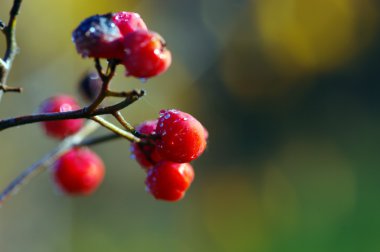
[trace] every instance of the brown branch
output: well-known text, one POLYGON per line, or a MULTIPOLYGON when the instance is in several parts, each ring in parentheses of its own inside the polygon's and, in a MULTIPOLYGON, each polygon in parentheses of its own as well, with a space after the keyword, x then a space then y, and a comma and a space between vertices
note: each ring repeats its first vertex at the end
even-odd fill
POLYGON ((6 48, 5 53, 3 58, 0 62, 0 100, 3 93, 8 91, 9 92, 19 92, 22 90, 19 88, 13 88, 6 86, 7 79, 15 57, 18 51, 18 48, 16 40, 16 19, 19 12, 21 6, 22 0, 14 0, 13 5, 10 12, 10 17, 7 25, 5 27, 3 22, 2 27, 1 31, 2 31, 6 38, 6 48))
POLYGON ((49 121, 70 119, 89 118, 99 115, 112 114, 130 105, 141 97, 146 93, 142 90, 135 90, 130 93, 131 95, 125 99, 121 102, 114 105, 96 109, 92 111, 87 107, 77 110, 65 112, 46 113, 40 114, 30 115, 0 120, 0 131, 6 129, 17 126, 39 122, 45 121, 49 121))

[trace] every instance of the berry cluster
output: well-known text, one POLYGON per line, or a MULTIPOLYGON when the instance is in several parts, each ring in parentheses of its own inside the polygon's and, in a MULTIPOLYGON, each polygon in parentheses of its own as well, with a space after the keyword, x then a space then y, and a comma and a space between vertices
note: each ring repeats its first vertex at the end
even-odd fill
MULTIPOLYGON (((207 143, 208 133, 199 121, 189 114, 174 109, 160 111, 159 119, 144 122, 135 128, 128 129, 134 136, 138 137, 131 145, 132 155, 148 174, 145 183, 148 191, 157 199, 172 201, 176 201, 184 197, 194 178, 194 172, 190 162, 196 159, 204 152, 207 143)), ((102 58, 124 65, 128 75, 140 78, 145 78, 157 75, 167 70, 171 62, 171 54, 166 48, 163 39, 157 34, 148 30, 146 25, 138 14, 129 12, 119 12, 111 14, 91 16, 83 21, 73 32, 73 40, 79 53, 84 57, 102 58)), ((86 147, 75 147, 57 159, 53 168, 54 181, 63 192, 72 195, 87 195, 95 191, 102 181, 105 173, 104 164, 98 156, 86 147)), ((84 119, 66 119, 55 121, 45 121, 40 124, 47 135, 60 140, 74 134, 80 130, 83 125, 84 119)), ((80 85, 80 91, 84 99, 91 102, 97 99, 100 93, 104 91, 104 74, 98 70, 98 74, 90 73, 83 78, 80 85)), ((39 112, 44 113, 58 113, 76 110, 81 108, 74 98, 66 95, 58 95, 48 99, 41 104, 39 112)))
POLYGON ((149 78, 165 72, 171 64, 171 55, 170 51, 166 49, 166 45, 161 36, 154 32, 148 30, 147 26, 142 19, 137 13, 127 12, 118 12, 109 14, 92 16, 84 20, 73 32, 72 37, 78 51, 83 57, 87 57, 111 59, 118 59, 125 67, 126 71, 126 75, 141 78, 149 78))
POLYGON ((206 148, 208 133, 201 123, 192 116, 178 110, 173 109, 169 110, 161 110, 159 120, 147 121, 137 127, 137 131, 148 136, 150 141, 136 143, 132 143, 131 148, 132 156, 135 157, 138 163, 147 170, 148 174, 146 181, 147 190, 157 199, 161 199, 171 201, 182 199, 194 178, 194 172, 192 166, 188 163, 200 156, 206 148))

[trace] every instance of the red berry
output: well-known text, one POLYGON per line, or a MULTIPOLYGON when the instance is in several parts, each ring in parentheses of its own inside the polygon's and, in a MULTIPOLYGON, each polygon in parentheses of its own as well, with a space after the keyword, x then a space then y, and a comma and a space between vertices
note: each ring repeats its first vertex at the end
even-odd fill
POLYGON ((194 176, 194 172, 192 166, 188 163, 175 163, 167 161, 163 161, 158 164, 148 171, 148 174, 145 182, 148 190, 156 199, 171 201, 176 201, 182 199, 193 180, 194 176))
POLYGON ((118 27, 113 23, 112 18, 112 14, 108 14, 106 15, 98 15, 92 16, 86 19, 73 31, 72 35, 72 39, 76 46, 77 51, 84 57, 105 58, 109 59, 112 58, 118 59, 122 59, 123 51, 123 37, 118 27))
POLYGON ((158 121, 156 132, 160 138, 157 145, 158 151, 162 158, 169 161, 181 163, 189 162, 199 157, 205 149, 207 144, 206 140, 209 135, 201 123, 192 116, 186 113, 172 109, 171 110, 161 111, 161 115, 158 121))
POLYGON ((166 71, 169 67, 171 63, 171 55, 170 51, 165 48, 165 43, 161 37, 156 33, 144 30, 139 30, 129 33, 124 39, 124 54, 123 63, 126 69, 126 74, 132 76, 140 78, 146 78, 155 76, 160 74, 166 71))
POLYGON ((63 155, 56 161, 53 167, 53 173, 54 179, 61 190, 68 194, 75 195, 87 195, 95 191, 101 183, 103 179, 105 171, 104 165, 101 159, 93 152, 87 148, 74 148, 63 155))
MULTIPOLYGON (((151 143, 132 143, 131 146, 131 152, 133 156, 141 166, 146 168, 150 168, 157 163, 162 160, 162 159, 158 153, 157 149, 155 144, 151 143)), ((136 128, 137 132, 142 133, 140 134, 150 135, 155 134, 155 132, 157 124, 157 120, 151 120, 153 121, 148 121, 144 122, 138 126, 136 128)))
POLYGON ((119 29, 122 35, 125 36, 129 33, 138 30, 148 30, 146 25, 143 20, 138 13, 128 12, 122 11, 124 12, 120 12, 114 13, 112 19, 113 21, 119 29))
MULTIPOLYGON (((83 125, 84 121, 83 119, 66 119, 68 120, 46 121, 41 123, 42 127, 43 127, 47 135, 56 138, 61 139, 73 134, 79 131, 83 125)), ((44 113, 62 112, 66 112, 75 110, 80 109, 80 107, 74 98, 70 96, 64 95, 57 95, 59 96, 54 96, 44 101, 39 108, 39 112, 44 113)))

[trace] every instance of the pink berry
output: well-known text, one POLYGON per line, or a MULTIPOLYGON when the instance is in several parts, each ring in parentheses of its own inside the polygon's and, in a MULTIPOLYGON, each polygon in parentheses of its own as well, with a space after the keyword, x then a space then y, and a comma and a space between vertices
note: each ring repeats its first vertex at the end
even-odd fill
POLYGON ((112 19, 113 21, 119 29, 122 35, 125 36, 131 32, 138 30, 148 30, 146 25, 140 15, 136 13, 123 11, 121 12, 114 13, 112 19))
POLYGON ((54 180, 61 190, 66 193, 72 195, 87 195, 95 191, 101 183, 103 179, 105 171, 104 165, 101 159, 93 152, 87 148, 73 148, 59 158, 55 163, 53 167, 53 172, 54 180))
POLYGON ((77 51, 84 57, 104 58, 109 59, 113 58, 118 59, 123 59, 123 37, 118 27, 113 23, 112 18, 112 14, 108 14, 106 15, 98 15, 92 16, 86 19, 73 31, 72 35, 72 39, 76 46, 77 51))
POLYGON ((197 158, 202 154, 206 147, 207 143, 208 132, 205 129, 201 123, 192 116, 186 113, 172 109, 170 110, 163 110, 158 121, 156 132, 159 137, 157 144, 158 151, 162 158, 173 162, 184 163, 189 162, 197 158))
POLYGON ((175 163, 167 161, 163 161, 158 164, 148 171, 148 174, 145 182, 147 187, 147 190, 157 199, 169 201, 177 201, 183 198, 187 189, 188 189, 194 178, 194 172, 192 166, 188 163, 175 163))
MULTIPOLYGON (((83 119, 66 119, 68 120, 46 121, 41 123, 41 124, 47 135, 56 138, 61 139, 73 134, 79 131, 83 125, 84 121, 83 119)), ((80 109, 80 107, 74 98, 70 96, 64 95, 57 95, 59 96, 54 96, 44 101, 39 108, 39 112, 43 113, 66 112, 80 109)))
POLYGON ((126 35, 124 39, 124 54, 123 63, 126 69, 126 74, 132 76, 140 78, 149 78, 160 74, 166 71, 169 67, 171 63, 171 55, 170 51, 166 49, 165 43, 161 37, 156 33, 144 30, 137 30, 126 35))
MULTIPOLYGON (((131 146, 131 152, 132 154, 140 165, 145 168, 150 168, 157 163, 162 160, 158 152, 155 144, 153 143, 147 143, 141 142, 143 143, 132 143, 131 146)), ((136 127, 136 131, 142 134, 149 135, 155 134, 156 127, 157 125, 157 120, 151 120, 153 121, 148 121, 144 122, 138 126, 136 127)))

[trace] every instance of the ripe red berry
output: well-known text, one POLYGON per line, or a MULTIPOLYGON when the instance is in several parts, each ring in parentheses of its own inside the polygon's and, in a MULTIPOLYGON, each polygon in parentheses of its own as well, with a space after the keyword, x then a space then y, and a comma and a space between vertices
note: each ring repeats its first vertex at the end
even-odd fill
POLYGON ((123 63, 126 69, 126 75, 142 78, 149 78, 160 74, 166 71, 169 67, 171 63, 171 55, 170 51, 166 49, 165 43, 161 37, 156 33, 144 30, 137 30, 126 35, 124 39, 124 54, 123 63))
MULTIPOLYGON (((68 120, 46 121, 41 123, 41 124, 47 135, 56 138, 61 139, 73 134, 80 130, 83 125, 84 121, 83 119, 66 119, 68 120)), ((80 109, 80 107, 74 98, 70 96, 64 95, 57 95, 59 96, 54 96, 44 101, 39 108, 39 112, 44 113, 62 112, 66 112, 75 110, 80 109)))
POLYGON ((129 33, 138 30, 148 30, 146 25, 140 15, 136 13, 123 11, 121 12, 114 13, 112 19, 113 21, 119 29, 122 35, 125 36, 129 33))
POLYGON ((91 72, 86 74, 80 82, 79 86, 79 90, 82 95, 83 98, 89 101, 92 101, 97 97, 101 90, 102 86, 102 81, 98 74, 99 73, 91 72))
POLYGON ((206 139, 208 134, 202 124, 192 116, 186 113, 172 109, 170 110, 163 110, 158 121, 156 132, 160 138, 157 142, 158 151, 162 158, 169 161, 181 163, 189 162, 197 158, 202 154, 206 147, 207 143, 206 139))
MULTIPOLYGON (((145 168, 150 168, 157 163, 162 160, 162 159, 157 150, 156 144, 152 143, 132 143, 131 146, 131 151, 132 155, 141 166, 145 168)), ((157 124, 157 120, 151 120, 153 121, 148 121, 144 122, 138 126, 136 128, 137 132, 142 133, 140 134, 150 135, 155 134, 155 132, 157 124)))
POLYGON ((92 16, 86 19, 73 31, 72 35, 72 39, 76 46, 77 51, 84 57, 104 58, 111 59, 109 58, 122 59, 123 57, 123 37, 119 29, 112 20, 112 14, 108 14, 106 15, 98 15, 92 16))
POLYGON ((171 201, 176 201, 182 199, 193 180, 194 176, 194 172, 192 166, 188 163, 175 163, 167 161, 163 161, 158 164, 148 171, 148 174, 145 182, 148 190, 156 199, 171 201))
POLYGON ((87 195, 96 190, 101 183, 103 179, 105 171, 103 162, 96 154, 87 148, 74 148, 63 155, 56 161, 53 167, 53 172, 54 180, 61 190, 66 193, 72 195, 87 195))

